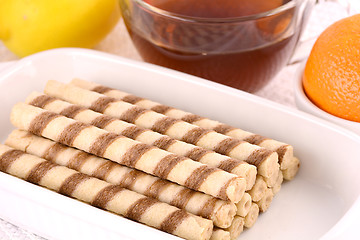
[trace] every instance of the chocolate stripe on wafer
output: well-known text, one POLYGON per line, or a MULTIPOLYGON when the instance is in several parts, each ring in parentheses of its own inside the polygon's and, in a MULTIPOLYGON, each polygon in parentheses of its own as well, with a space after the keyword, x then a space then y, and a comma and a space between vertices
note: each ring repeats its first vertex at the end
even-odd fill
MULTIPOLYGON (((106 127, 107 125, 116 120, 116 119, 106 115, 101 115, 97 117, 90 122, 90 124, 102 129, 106 127)), ((73 119, 75 117, 74 115, 73 119)))
POLYGON ((56 99, 57 98, 46 95, 42 95, 38 97, 31 101, 29 104, 34 106, 36 107, 43 108, 48 104, 56 100, 56 99))
POLYGON ((30 123, 29 132, 31 132, 37 135, 41 135, 44 129, 45 129, 49 122, 56 118, 60 116, 60 115, 57 114, 52 112, 45 112, 39 115, 30 123))
MULTIPOLYGON (((156 140, 153 144, 155 146, 161 149, 167 150, 170 146, 176 142, 177 142, 176 140, 167 136, 162 136, 162 137, 156 140)), ((196 161, 198 160, 194 159, 192 160, 196 160, 196 161)))
POLYGON ((252 165, 258 166, 262 163, 263 159, 272 154, 272 152, 268 150, 264 149, 259 149, 255 151, 251 153, 251 154, 246 161, 249 163, 254 164, 252 165))
MULTIPOLYGON (((175 155, 174 153, 163 158, 156 166, 154 172, 156 175, 162 178, 167 178, 169 174, 174 168, 175 166, 181 162, 186 160, 187 158, 180 156, 175 155)), ((186 184, 188 182, 185 182, 185 185, 191 188, 190 186, 186 184)))
POLYGON ((196 147, 194 148, 185 154, 185 156, 197 161, 201 161, 199 160, 205 155, 211 152, 213 151, 211 151, 200 147, 196 147))
POLYGON ((113 102, 116 102, 116 99, 107 97, 103 97, 101 98, 100 98, 93 103, 92 104, 89 108, 93 110, 98 112, 103 113, 108 106, 113 102))
POLYGON ((123 101, 128 102, 132 104, 134 104, 142 100, 143 100, 143 98, 132 95, 127 95, 129 96, 125 96, 123 99, 123 101))
POLYGON ((177 195, 170 203, 171 205, 178 206, 180 208, 185 208, 185 207, 188 203, 191 198, 193 197, 196 192, 186 188, 185 188, 181 190, 177 195))
POLYGON ((216 200, 214 197, 213 199, 209 199, 201 210, 200 213, 200 215, 205 217, 209 218, 213 212, 216 205, 216 200))
POLYGON ((83 129, 90 127, 91 126, 80 122, 76 122, 67 126, 61 133, 58 139, 59 142, 66 145, 71 146, 73 146, 73 142, 83 129))
POLYGON ((0 170, 4 172, 6 172, 13 162, 15 161, 24 154, 23 152, 18 150, 12 149, 13 150, 8 150, 8 151, 0 155, 0 170))
POLYGON ((26 180, 35 184, 39 184, 40 180, 46 175, 46 173, 56 166, 57 166, 56 164, 46 161, 44 161, 35 166, 30 172, 26 180))
POLYGON ((231 159, 227 161, 224 161, 217 167, 224 170, 230 172, 236 167, 244 163, 245 162, 241 160, 231 159))
POLYGON ((95 198, 92 202, 91 205, 104 209, 107 205, 109 201, 110 201, 119 193, 125 189, 121 187, 116 185, 109 185, 103 189, 97 194, 95 198))
MULTIPOLYGON (((151 208, 154 204, 158 203, 158 201, 154 199, 146 197, 145 197, 143 198, 142 198, 137 201, 130 206, 125 215, 127 217, 134 220, 139 221, 142 215, 146 212, 148 208, 151 208)), ((168 231, 171 232, 173 231, 168 231)))
POLYGON ((145 195, 156 199, 160 196, 162 191, 169 185, 169 182, 166 181, 162 179, 158 179, 148 188, 144 194, 145 195))
POLYGON ((148 131, 142 128, 140 128, 134 125, 133 125, 131 126, 130 126, 120 133, 123 135, 127 137, 135 140, 136 138, 144 132, 146 131, 148 131))
POLYGON ((143 114, 149 111, 145 109, 137 107, 133 107, 135 108, 131 108, 122 114, 120 118, 127 122, 132 123, 134 123, 138 117, 139 117, 143 114))
POLYGON ((160 229, 166 232, 174 232, 184 219, 189 217, 189 215, 186 211, 182 210, 177 210, 168 216, 163 222, 160 227, 160 229))
POLYGON ((153 131, 163 134, 165 134, 168 129, 176 123, 180 121, 179 120, 170 118, 164 117, 155 122, 155 123, 152 128, 153 131))
POLYGON ((185 116, 180 119, 186 122, 192 123, 198 121, 202 119, 204 119, 204 118, 199 116, 195 114, 189 114, 185 116))
POLYGON ((111 144, 117 139, 121 137, 123 137, 119 135, 114 133, 104 133, 95 140, 95 142, 93 142, 89 149, 89 153, 102 157, 104 154, 104 153, 110 144, 111 144))
POLYGON ((82 111, 84 111, 86 108, 76 105, 73 105, 69 107, 60 112, 60 115, 63 115, 69 118, 73 118, 79 113, 82 111))
POLYGON ((109 91, 113 90, 113 89, 108 87, 102 86, 98 86, 94 88, 91 90, 102 94, 103 94, 109 91))
MULTIPOLYGON (((92 155, 89 154, 84 152, 78 152, 77 154, 72 157, 69 161, 68 167, 78 171, 80 171, 81 168, 84 164, 92 155)), ((49 159, 47 160, 52 160, 50 159, 49 159)))
POLYGON ((196 145, 200 138, 201 138, 208 133, 212 131, 211 130, 207 130, 197 127, 196 127, 185 134, 181 140, 186 142, 189 143, 196 145))
POLYGON ((191 188, 197 190, 206 179, 209 175, 216 171, 218 171, 218 169, 209 167, 205 165, 206 166, 202 166, 194 170, 194 171, 186 181, 186 183, 185 184, 191 188))
POLYGON ((214 128, 213 129, 213 130, 219 133, 227 135, 225 134, 228 133, 230 131, 235 129, 235 128, 226 124, 219 124, 214 128))
MULTIPOLYGON (((87 109, 78 114, 73 116, 74 119, 102 128, 108 131, 113 132, 144 143, 158 147, 158 148, 166 150, 176 154, 184 156, 203 163, 208 164, 212 167, 226 166, 225 162, 237 162, 244 164, 241 166, 232 164, 231 172, 242 177, 246 178, 247 185, 246 188, 247 190, 251 189, 255 181, 256 169, 255 167, 239 160, 235 160, 231 158, 197 146, 177 140, 150 130, 142 128, 137 126, 106 115, 95 112, 89 109, 87 109)), ((77 105, 75 105, 57 99, 53 104, 48 105, 44 108, 58 113, 77 105)), ((43 94, 34 92, 27 98, 27 102, 31 102, 43 94)), ((229 167, 225 170, 230 171, 229 167)))
POLYGON ((53 145, 53 146, 46 150, 46 151, 41 157, 48 160, 52 161, 56 158, 58 154, 65 150, 67 147, 59 143, 57 143, 53 145))
POLYGON ((215 151, 221 154, 228 155, 230 151, 232 151, 234 148, 243 143, 242 141, 235 139, 230 138, 226 138, 217 145, 214 150, 215 151))
POLYGON ((140 157, 148 151, 154 148, 150 146, 145 144, 139 143, 135 145, 130 149, 130 150, 126 152, 121 161, 121 163, 127 166, 131 167, 135 167, 136 164, 140 157))
MULTIPOLYGON (((173 234, 186 239, 193 239, 206 240, 210 238, 212 230, 212 222, 191 214, 162 202, 149 198, 137 193, 86 175, 65 167, 53 164, 45 164, 47 161, 28 154, 23 154, 22 157, 15 160, 10 173, 18 177, 24 178, 31 173, 28 180, 35 181, 40 184, 65 195, 75 198, 105 209, 125 216, 148 225, 173 234), (51 171, 49 166, 52 166, 51 171)), ((0 156, 9 155, 5 153, 12 149, 4 145, 0 145, 0 156)), ((6 165, 1 161, 8 161, 4 158, 0 158, 1 165, 6 165)))
POLYGON ((244 141, 246 141, 252 144, 258 145, 262 143, 264 141, 268 139, 269 138, 264 137, 260 135, 254 134, 255 135, 250 135, 250 136, 244 139, 244 141))
POLYGON ((172 109, 174 108, 168 106, 162 105, 160 106, 156 106, 151 108, 151 110, 157 112, 161 114, 164 114, 165 115, 167 111, 171 110, 172 109))
POLYGON ((93 176, 100 179, 106 179, 108 175, 111 171, 112 169, 116 167, 116 164, 112 162, 108 161, 106 161, 95 170, 92 175, 93 176))
POLYGON ((74 173, 74 174, 65 179, 65 180, 62 184, 59 190, 59 193, 69 196, 72 196, 73 191, 78 187, 78 185, 87 180, 90 179, 90 176, 80 173, 74 173))

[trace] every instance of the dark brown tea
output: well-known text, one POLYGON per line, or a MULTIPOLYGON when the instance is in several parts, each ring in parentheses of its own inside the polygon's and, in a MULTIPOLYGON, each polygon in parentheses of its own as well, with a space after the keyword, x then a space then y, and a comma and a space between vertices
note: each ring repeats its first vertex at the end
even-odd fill
POLYGON ((127 16, 123 8, 124 19, 134 44, 142 57, 145 61, 184 72, 253 93, 263 87, 288 61, 294 49, 297 39, 295 17, 296 11, 295 7, 289 8, 279 13, 259 18, 252 18, 251 15, 262 13, 276 8, 286 3, 280 0, 151 0, 145 0, 146 3, 164 11, 153 12, 148 7, 135 3, 127 11, 132 11, 131 16, 127 16), (248 20, 239 21, 238 17, 250 16, 248 20))

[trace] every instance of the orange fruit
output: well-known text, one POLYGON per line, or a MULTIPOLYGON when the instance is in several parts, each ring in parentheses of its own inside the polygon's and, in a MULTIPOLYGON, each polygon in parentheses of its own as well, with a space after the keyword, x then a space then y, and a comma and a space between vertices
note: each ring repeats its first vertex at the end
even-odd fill
POLYGON ((352 121, 360 122, 360 13, 343 19, 329 26, 318 38, 311 52, 306 64, 303 79, 303 85, 305 92, 311 101, 320 108, 333 115, 352 121))

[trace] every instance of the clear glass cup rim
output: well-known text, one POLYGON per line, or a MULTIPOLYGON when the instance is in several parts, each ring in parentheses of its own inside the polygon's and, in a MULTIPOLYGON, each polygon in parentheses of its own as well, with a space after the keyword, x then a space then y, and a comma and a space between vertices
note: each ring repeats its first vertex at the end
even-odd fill
POLYGON ((305 2, 309 0, 292 0, 274 9, 256 14, 243 16, 239 17, 217 18, 194 17, 170 12, 156 7, 142 0, 131 0, 148 10, 162 16, 178 20, 185 21, 201 23, 225 23, 242 22, 254 20, 275 15, 292 8, 296 6, 298 2, 303 1, 305 2))

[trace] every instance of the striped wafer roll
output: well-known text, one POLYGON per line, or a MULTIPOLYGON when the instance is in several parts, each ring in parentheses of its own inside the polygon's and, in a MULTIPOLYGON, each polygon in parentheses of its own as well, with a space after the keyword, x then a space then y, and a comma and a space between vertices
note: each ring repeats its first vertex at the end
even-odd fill
POLYGON ((223 230, 224 229, 214 227, 211 238, 209 239, 212 240, 228 240, 232 239, 230 237, 230 232, 223 230))
POLYGON ((273 192, 271 188, 266 188, 265 195, 258 201, 256 203, 259 207, 260 212, 264 212, 267 211, 270 206, 274 196, 273 192))
POLYGON ((279 156, 279 160, 282 170, 286 169, 289 167, 293 157, 293 148, 291 145, 268 138, 237 128, 203 117, 178 109, 173 108, 150 100, 135 96, 131 94, 115 89, 103 86, 99 84, 79 79, 73 79, 71 83, 76 86, 103 94, 144 108, 149 109, 168 116, 188 122, 206 129, 210 129, 229 136, 235 138, 266 148, 272 151, 276 151, 279 156))
POLYGON ((137 170, 126 167, 81 151, 32 134, 28 132, 20 130, 15 130, 7 137, 6 144, 9 146, 37 156, 58 164, 71 168, 80 172, 120 186, 161 201, 185 210, 196 215, 212 220, 216 226, 224 228, 230 226, 236 212, 236 205, 181 186, 137 170))
POLYGON ((267 185, 263 178, 263 177, 258 175, 256 178, 255 184, 251 190, 247 191, 247 193, 249 193, 252 199, 252 201, 259 201, 265 194, 266 188, 267 190, 267 185))
POLYGON ((116 133, 147 144, 152 145, 173 153, 190 158, 213 167, 219 168, 245 178, 247 184, 246 189, 247 190, 251 189, 255 182, 257 172, 256 167, 241 160, 233 159, 227 156, 219 154, 213 151, 207 150, 197 146, 174 139, 151 130, 142 128, 135 125, 91 110, 83 107, 66 102, 44 94, 34 92, 25 100, 28 104, 58 113, 67 117, 86 123, 91 124, 108 131, 116 133))
POLYGON ((244 226, 247 228, 251 228, 255 223, 259 215, 259 207, 256 203, 252 203, 249 213, 245 216, 244 221, 244 226))
POLYGON ((192 189, 197 190, 222 199, 234 202, 238 202, 241 198, 245 190, 246 184, 245 180, 235 175, 216 168, 213 168, 185 157, 181 157, 152 146, 130 139, 120 135, 108 132, 91 125, 85 124, 55 113, 22 103, 18 103, 13 108, 11 114, 11 122, 17 127, 22 130, 26 130, 37 135, 48 138, 68 146, 72 146, 97 156, 106 158, 118 163, 134 168, 177 183, 192 189))
POLYGON ((298 171, 300 166, 300 162, 298 158, 294 157, 293 157, 290 162, 289 164, 290 166, 284 170, 283 171, 283 178, 287 180, 292 180, 296 175, 298 171))
POLYGON ((277 153, 246 142, 223 135, 211 130, 207 130, 180 120, 174 119, 144 108, 139 107, 123 101, 117 100, 95 92, 51 80, 46 84, 45 91, 47 94, 70 102, 76 104, 87 107, 95 111, 103 113, 137 125, 161 133, 165 134, 173 138, 193 144, 244 161, 257 166, 258 173, 266 177, 270 177, 278 171, 279 167, 277 153))
POLYGON ((230 232, 230 239, 234 239, 238 238, 243 231, 244 227, 244 222, 245 222, 244 218, 239 216, 235 216, 235 217, 230 227, 224 229, 229 232, 230 232))
POLYGON ((244 193, 244 194, 241 200, 237 203, 236 204, 237 210, 236 215, 243 217, 244 217, 249 213, 252 203, 252 199, 249 193, 244 193))
POLYGON ((188 239, 210 239, 213 225, 211 221, 191 214, 175 207, 137 193, 89 176, 68 168, 52 163, 48 161, 12 148, 4 145, 0 145, 0 170, 23 179, 30 182, 53 190, 64 195, 72 197, 91 204, 91 205, 117 213, 126 217, 175 235, 188 239))

